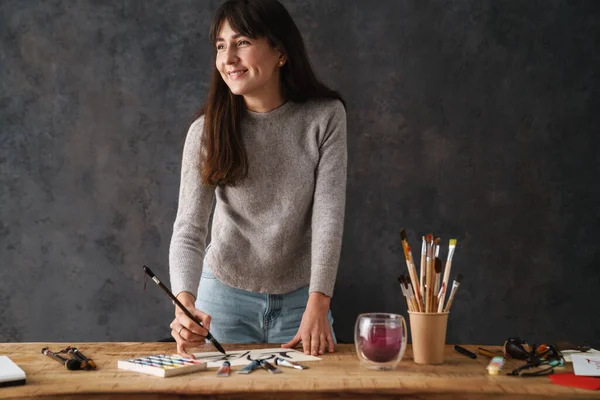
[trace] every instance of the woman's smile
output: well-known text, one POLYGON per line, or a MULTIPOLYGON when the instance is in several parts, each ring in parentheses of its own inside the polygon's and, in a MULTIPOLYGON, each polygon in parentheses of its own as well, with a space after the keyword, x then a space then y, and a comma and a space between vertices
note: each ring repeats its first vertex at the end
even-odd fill
POLYGON ((227 73, 227 74, 231 80, 236 80, 240 79, 245 75, 248 70, 243 69, 239 69, 237 70, 231 71, 227 73))

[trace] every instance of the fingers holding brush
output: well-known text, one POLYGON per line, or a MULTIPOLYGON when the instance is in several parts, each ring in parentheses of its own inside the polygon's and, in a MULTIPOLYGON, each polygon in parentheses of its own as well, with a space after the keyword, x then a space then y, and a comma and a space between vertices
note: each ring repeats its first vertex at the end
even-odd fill
POLYGON ((210 315, 199 310, 195 306, 195 301, 192 295, 186 292, 182 292, 177 297, 181 304, 186 309, 185 311, 179 306, 175 305, 175 318, 171 324, 171 328, 186 340, 195 342, 204 340, 208 334, 210 327, 211 319, 212 319, 210 315), (179 328, 182 326, 190 333, 188 334, 179 328), (182 336, 183 333, 187 336, 182 336))
POLYGON ((205 327, 209 326, 211 317, 207 314, 188 306, 188 310, 197 320, 202 322, 204 327, 201 326, 182 312, 177 313, 170 325, 171 329, 172 329, 171 334, 177 343, 177 352, 184 357, 193 358, 195 357, 186 351, 186 349, 202 346, 206 341, 208 331, 205 327))
POLYGON ((172 329, 171 334, 175 340, 177 344, 177 353, 184 357, 189 358, 195 358, 192 354, 187 351, 187 349, 198 347, 205 343, 205 337, 198 335, 187 329, 182 325, 174 322, 170 323, 172 329))
MULTIPOLYGON (((170 325, 172 332, 172 336, 176 339, 178 337, 189 342, 204 342, 208 334, 208 330, 204 327, 199 325, 185 314, 181 313, 174 318, 170 325)), ((195 309, 189 311, 199 320, 202 322, 205 327, 210 321, 211 316, 195 309)))

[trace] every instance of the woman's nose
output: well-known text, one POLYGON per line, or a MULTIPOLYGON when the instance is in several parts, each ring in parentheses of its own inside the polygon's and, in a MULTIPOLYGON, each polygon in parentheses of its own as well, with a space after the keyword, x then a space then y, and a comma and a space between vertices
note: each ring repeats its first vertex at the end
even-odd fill
POLYGON ((236 51, 234 47, 232 50, 231 46, 226 50, 225 59, 226 64, 235 64, 238 60, 237 52, 236 51))

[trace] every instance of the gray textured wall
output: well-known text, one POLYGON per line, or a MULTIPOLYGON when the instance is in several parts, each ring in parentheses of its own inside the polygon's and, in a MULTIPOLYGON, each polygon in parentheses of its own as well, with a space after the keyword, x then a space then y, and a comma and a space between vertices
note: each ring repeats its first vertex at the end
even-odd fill
MULTIPOLYGON (((446 240, 456 236, 460 242, 452 270, 465 276, 450 319, 448 342, 500 343, 510 334, 541 342, 563 338, 600 345, 599 269, 600 165, 597 154, 600 99, 600 2, 591 1, 443 1, 283 0, 304 34, 315 68, 324 81, 343 92, 348 103, 349 163, 346 229, 333 307, 339 339, 350 342, 356 314, 369 311, 406 312, 395 277, 406 270, 397 233, 403 225, 416 248, 420 235, 432 232, 446 240)), ((207 41, 208 26, 219 1, 22 1, 0 1, 0 341, 139 341, 166 338, 173 307, 153 284, 144 293, 141 265, 146 263, 167 281, 167 252, 176 207, 182 143, 191 116, 203 100, 207 89, 211 49, 207 41)))

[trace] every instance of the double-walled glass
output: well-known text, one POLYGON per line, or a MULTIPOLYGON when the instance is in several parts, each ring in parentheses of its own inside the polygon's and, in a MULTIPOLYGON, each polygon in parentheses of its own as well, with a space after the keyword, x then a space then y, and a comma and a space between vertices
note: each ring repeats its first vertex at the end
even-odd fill
POLYGON ((394 369, 401 360, 406 349, 407 343, 407 330, 405 320, 401 315, 388 313, 369 313, 367 314, 360 314, 357 318, 355 326, 355 343, 357 355, 362 364, 370 368, 385 370, 394 369))

